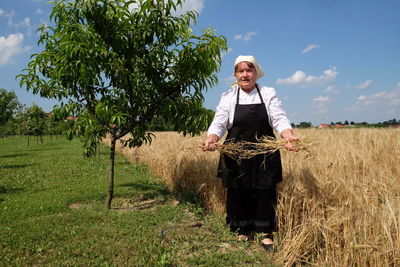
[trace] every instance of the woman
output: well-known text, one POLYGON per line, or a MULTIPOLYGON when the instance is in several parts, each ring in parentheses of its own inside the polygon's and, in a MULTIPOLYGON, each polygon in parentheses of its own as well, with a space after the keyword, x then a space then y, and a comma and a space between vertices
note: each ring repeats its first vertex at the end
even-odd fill
MULTIPOLYGON (((204 149, 211 151, 216 149, 215 143, 228 131, 225 143, 241 141, 257 142, 257 138, 264 136, 274 137, 273 128, 286 140, 285 148, 292 151, 297 151, 293 144, 298 138, 293 135, 291 125, 284 112, 273 88, 261 86, 255 82, 264 75, 263 71, 254 56, 240 56, 235 60, 234 73, 237 83, 228 91, 222 94, 214 119, 208 130, 208 137, 204 143, 204 149)), ((282 170, 279 151, 274 153, 258 155, 250 159, 238 162, 223 154, 220 159, 218 171, 218 177, 222 179, 224 185, 227 189, 226 218, 231 230, 238 233, 240 240, 249 240, 250 236, 256 233, 262 234, 262 245, 268 252, 273 246, 273 237, 272 233, 275 229, 276 184, 282 181, 282 170)))

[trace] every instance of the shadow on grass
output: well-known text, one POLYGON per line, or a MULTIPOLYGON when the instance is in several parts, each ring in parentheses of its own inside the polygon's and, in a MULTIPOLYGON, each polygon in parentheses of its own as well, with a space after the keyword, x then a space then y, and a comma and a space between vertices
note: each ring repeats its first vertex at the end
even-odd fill
POLYGON ((29 154, 27 153, 18 153, 14 154, 4 155, 0 156, 0 158, 12 158, 16 157, 25 156, 29 154))
POLYGON ((121 162, 115 162, 115 166, 120 166, 131 165, 133 164, 128 161, 123 161, 121 162))
POLYGON ((148 198, 158 196, 166 196, 171 195, 171 193, 165 185, 161 183, 154 183, 145 181, 141 180, 143 181, 137 181, 130 183, 119 185, 122 187, 127 187, 132 189, 136 191, 143 191, 148 198))
POLYGON ((26 190, 22 188, 8 188, 4 186, 0 186, 0 194, 12 193, 24 191, 26 190))
POLYGON ((15 169, 28 167, 33 166, 38 164, 11 164, 9 165, 0 166, 0 169, 15 169))
POLYGON ((60 147, 44 148, 29 148, 29 147, 25 150, 30 151, 52 151, 60 149, 60 147))
POLYGON ((133 190, 142 192, 143 199, 150 199, 162 196, 163 197, 172 197, 179 201, 179 202, 186 203, 194 204, 196 206, 202 206, 201 202, 194 192, 186 191, 170 191, 165 184, 161 183, 155 183, 143 181, 139 181, 120 185, 122 187, 127 187, 133 190))

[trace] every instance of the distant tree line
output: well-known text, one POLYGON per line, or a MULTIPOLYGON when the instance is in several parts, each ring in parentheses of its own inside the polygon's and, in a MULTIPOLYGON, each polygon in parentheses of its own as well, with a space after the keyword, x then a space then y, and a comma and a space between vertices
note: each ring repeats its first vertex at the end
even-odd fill
MULTIPOLYGON (((10 92, 4 89, 0 88, 0 137, 18 135, 33 136, 37 137, 40 141, 43 141, 42 136, 47 135, 61 135, 72 129, 76 123, 76 116, 71 116, 71 114, 66 114, 62 117, 57 117, 50 113, 46 113, 42 108, 35 104, 29 107, 24 106, 19 102, 17 97, 14 92, 10 92)), ((169 121, 165 118, 157 116, 151 121, 149 128, 152 131, 176 131, 176 122, 169 121)), ((211 123, 214 116, 214 111, 204 108, 203 110, 199 110, 199 112, 206 112, 208 120, 207 126, 202 130, 206 130, 211 123)))
MULTIPOLYGON (((362 122, 357 122, 345 120, 344 122, 340 121, 334 122, 330 122, 329 126, 333 127, 336 125, 340 125, 358 127, 388 127, 392 125, 400 125, 400 120, 396 120, 395 118, 390 120, 381 122, 374 123, 362 122)), ((309 128, 314 127, 311 122, 301 122, 298 124, 291 123, 292 127, 301 128, 309 128)), ((319 125, 315 126, 318 127, 319 125)))
POLYGON ((64 131, 72 126, 73 122, 65 120, 57 120, 49 113, 44 112, 42 108, 34 104, 30 107, 26 107, 19 102, 14 92, 8 92, 4 89, 0 89, 0 137, 18 135, 33 136, 37 137, 42 143, 43 141, 42 136, 47 135, 53 136, 54 135, 61 135, 64 131))

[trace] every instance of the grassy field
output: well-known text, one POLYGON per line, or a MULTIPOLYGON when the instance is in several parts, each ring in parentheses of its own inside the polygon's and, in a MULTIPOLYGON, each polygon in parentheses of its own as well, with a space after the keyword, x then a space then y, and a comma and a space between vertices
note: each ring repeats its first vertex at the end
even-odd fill
MULTIPOLYGON (((275 235, 277 251, 273 256, 274 262, 289 266, 298 265, 333 266, 400 266, 400 129, 384 129, 351 128, 347 129, 296 129, 296 133, 302 138, 307 138, 313 142, 309 147, 310 158, 307 153, 282 151, 284 180, 279 186, 277 211, 279 232, 275 235)), ((224 214, 224 191, 216 175, 219 152, 203 152, 200 146, 205 137, 185 137, 173 132, 156 133, 156 138, 152 144, 133 149, 118 147, 118 151, 133 163, 145 163, 154 174, 162 176, 169 189, 179 192, 189 191, 198 196, 206 210, 219 214, 224 214)))
POLYGON ((166 184, 156 177, 152 176, 144 165, 131 163, 119 154, 116 159, 116 180, 115 191, 116 195, 111 211, 105 211, 104 204, 106 193, 108 169, 108 160, 106 147, 102 146, 101 162, 97 158, 83 159, 80 142, 74 141, 70 142, 60 137, 56 139, 44 138, 44 144, 33 142, 28 146, 25 137, 0 138, 0 266, 180 266, 236 266, 249 265, 270 266, 273 256, 263 251, 256 242, 250 243, 238 242, 225 226, 223 216, 218 213, 206 213, 196 200, 190 193, 176 195, 172 194, 166 184), (199 222, 203 223, 201 227, 190 227, 199 222))

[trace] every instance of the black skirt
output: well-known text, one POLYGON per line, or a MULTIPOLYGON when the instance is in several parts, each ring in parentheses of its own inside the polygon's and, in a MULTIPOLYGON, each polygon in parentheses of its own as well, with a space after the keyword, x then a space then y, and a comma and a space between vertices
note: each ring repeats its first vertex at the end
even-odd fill
POLYGON ((227 203, 226 210, 227 214, 226 221, 229 225, 232 232, 248 235, 254 233, 271 233, 276 231, 276 219, 275 210, 277 199, 276 185, 272 188, 266 189, 239 188, 231 187, 227 188, 227 203))

